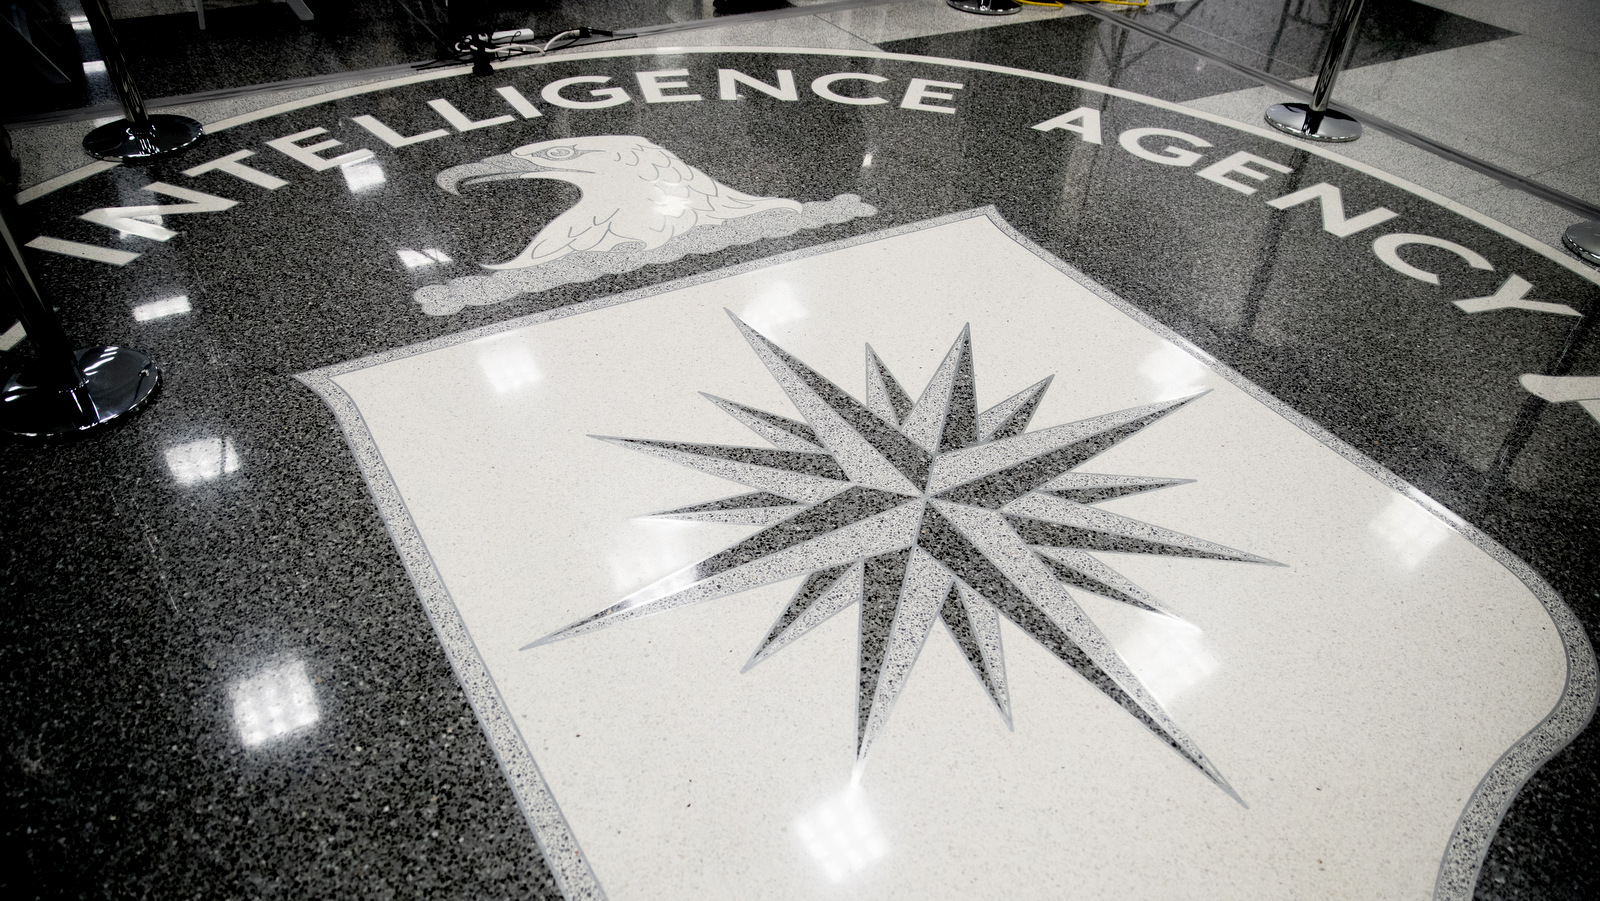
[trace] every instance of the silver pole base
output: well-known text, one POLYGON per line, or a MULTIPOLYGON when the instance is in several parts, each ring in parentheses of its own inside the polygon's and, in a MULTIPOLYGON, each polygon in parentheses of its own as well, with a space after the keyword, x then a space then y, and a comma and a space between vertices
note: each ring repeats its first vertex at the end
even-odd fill
POLYGON ((961 11, 973 14, 995 16, 1012 15, 1021 11, 1022 6, 1012 0, 946 0, 948 6, 961 11))
POLYGON ((148 115, 149 128, 138 129, 126 118, 100 126, 89 133, 83 140, 84 150, 97 159, 108 161, 141 161, 178 152, 192 145, 203 136, 203 127, 201 123, 188 117, 165 114, 148 115))
POLYGON ((1563 244, 1578 257, 1593 265, 1600 266, 1600 222, 1584 221, 1568 227, 1563 234, 1563 244))
POLYGON ((1342 143, 1354 141, 1362 135, 1362 125, 1352 118, 1330 110, 1324 111, 1312 130, 1307 127, 1314 121, 1308 105, 1301 103, 1286 103, 1271 105, 1265 114, 1266 121, 1279 131, 1301 138, 1319 142, 1342 143))
POLYGON ((82 432, 110 422, 138 408, 151 396, 159 381, 160 371, 155 361, 141 351, 113 346, 84 348, 76 351, 77 362, 85 377, 83 384, 72 389, 39 386, 27 368, 11 376, 0 395, 0 430, 24 436, 58 436, 82 432))

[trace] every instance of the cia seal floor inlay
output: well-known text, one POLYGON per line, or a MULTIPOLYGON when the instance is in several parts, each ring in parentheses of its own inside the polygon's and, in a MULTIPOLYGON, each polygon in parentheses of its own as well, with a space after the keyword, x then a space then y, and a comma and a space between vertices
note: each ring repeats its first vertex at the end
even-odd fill
MULTIPOLYGON (((534 316, 304 376, 335 408, 418 581, 441 591, 432 616, 461 672, 486 673, 495 688, 474 698, 482 718, 521 730, 494 736, 503 761, 543 756, 545 779, 527 778, 523 806, 549 847, 584 843, 602 880, 659 896, 811 894, 815 867, 864 894, 927 893, 964 876, 1006 895, 1048 897, 1086 885, 1037 870, 1038 842, 1061 849, 1056 865, 1116 857, 1091 893, 1233 897, 1293 893, 1310 884, 1337 895, 1460 889, 1460 861, 1436 852, 1481 841, 1500 773, 1568 736, 1594 705, 1593 655, 1569 611, 1535 575, 1481 535, 1428 512, 1398 480, 1226 369, 1217 370, 988 217, 956 217, 805 251, 724 277, 643 290, 572 317, 534 316), (1228 776, 1167 708, 1212 724, 1249 776, 1228 776), (789 352, 804 341, 843 373, 863 374, 851 352, 869 334, 864 383, 844 388, 789 352), (1098 505, 1158 488, 1164 492, 1108 508, 1188 512, 1188 535, 1098 505), (934 351, 916 400, 883 361, 934 351), (734 363, 746 343, 781 389, 755 408, 721 398, 757 393, 762 370, 734 363), (676 439, 718 437, 716 444, 604 438, 585 429, 624 430, 642 420, 676 439), (1230 528, 1236 544, 1273 548, 1276 561, 1198 538, 1230 528), (696 505, 724 479, 758 492, 696 505), (937 866, 906 846, 962 847, 937 866), (1013 711, 1010 685, 1036 697, 1030 717, 1013 711), (983 390, 994 374, 1013 374, 1023 392, 983 390), (1453 730, 1458 764, 1439 759, 1441 734, 1453 730), (1189 485, 1139 472, 1209 472, 1189 485), (952 244, 976 253, 983 266, 939 255, 952 244), (1487 674, 1515 668, 1516 698, 1487 674), (1158 596, 1109 564, 1162 583, 1158 596), (1057 409, 1075 422, 1029 429, 1057 409), (992 364, 974 334, 1005 350, 992 364), (961 336, 940 354, 940 328, 961 336), (1063 679, 1050 655, 1082 678, 1063 679), (685 482, 673 463, 705 475, 685 482)), ((567 885, 585 891, 593 871, 571 859, 567 885)))
MULTIPOLYGON (((523 60, 481 78, 442 69, 290 100, 211 124, 202 146, 148 167, 75 166, 21 192, 28 262, 75 335, 117 339, 155 354, 168 376, 151 408, 82 442, 7 444, 9 840, 24 860, 8 884, 42 897, 1044 898, 1563 897, 1596 879, 1592 833, 1558 828, 1588 811, 1600 754, 1586 729, 1596 704, 1595 500, 1600 494, 1600 350, 1591 331, 1600 273, 1551 245, 1382 167, 1185 103, 1249 87, 1218 71, 1200 94, 1159 44, 1132 86, 1004 65, 1005 46, 1103 25, 1088 16, 928 36, 868 9, 833 14, 836 32, 971 50, 972 60, 844 48, 618 46, 523 60)), ((1428 16, 1451 54, 1515 39, 1502 26, 1428 16)), ((1368 65, 1400 65, 1433 44, 1412 34, 1369 49, 1368 65)))

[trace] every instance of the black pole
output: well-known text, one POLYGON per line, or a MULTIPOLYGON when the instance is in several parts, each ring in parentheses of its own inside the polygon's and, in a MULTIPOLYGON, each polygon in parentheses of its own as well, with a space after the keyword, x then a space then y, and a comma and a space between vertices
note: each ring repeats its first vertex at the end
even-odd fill
POLYGON ((108 77, 123 106, 125 118, 96 128, 84 138, 83 146, 90 155, 102 160, 141 161, 177 152, 195 143, 203 135, 203 128, 198 121, 182 116, 149 113, 142 93, 133 79, 115 34, 106 0, 82 0, 82 7, 102 56, 108 77))
POLYGON ((1327 46, 1319 62, 1316 81, 1309 110, 1319 121, 1327 110, 1335 83, 1347 63, 1354 46, 1353 40, 1364 5, 1365 0, 1347 0, 1336 12, 1327 46))
POLYGON ((1566 248, 1589 264, 1600 266, 1600 221, 1582 221, 1567 228, 1563 235, 1563 243, 1566 248))
POLYGON ((0 178, 0 237, 6 247, 0 253, 0 285, 14 297, 27 338, 35 352, 33 360, 6 378, 0 392, 0 430, 26 436, 53 436, 77 433, 114 421, 142 405, 151 396, 160 379, 160 369, 148 355, 130 348, 111 346, 74 347, 28 269, 18 237, 19 214, 13 199, 16 188, 8 178, 0 178))
POLYGON ((111 16, 105 0, 82 0, 82 7, 113 86, 122 104, 126 117, 135 128, 147 129, 149 124, 148 113, 141 93, 129 74, 128 67, 111 24, 111 16))
POLYGON ((10 185, 3 187, 5 196, 0 199, 0 226, 7 252, 0 256, 0 268, 5 288, 15 300, 20 318, 28 338, 37 350, 36 381, 55 389, 68 390, 82 386, 84 379, 73 346, 62 329, 57 318, 47 305, 28 271, 12 226, 14 201, 10 185))
POLYGON ((1344 0, 1335 12, 1331 25, 1329 37, 1317 66, 1317 77, 1310 104, 1288 103, 1272 105, 1265 113, 1266 121, 1279 131, 1310 140, 1326 142, 1348 142, 1358 139, 1362 132, 1360 124, 1350 117, 1329 109, 1333 89, 1352 52, 1365 0, 1344 0))

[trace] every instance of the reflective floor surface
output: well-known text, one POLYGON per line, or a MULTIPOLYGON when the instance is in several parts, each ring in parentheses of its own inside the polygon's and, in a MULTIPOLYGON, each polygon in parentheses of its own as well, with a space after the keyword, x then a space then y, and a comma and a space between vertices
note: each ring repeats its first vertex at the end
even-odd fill
MULTIPOLYGON (((920 0, 766 18, 504 63, 487 78, 452 68, 262 93, 192 106, 209 135, 185 154, 141 168, 92 165, 73 148, 92 121, 14 126, 26 261, 76 337, 150 351, 165 377, 147 409, 77 441, 0 443, 10 496, 5 506, 7 889, 18 897, 843 898, 1274 897, 1588 898, 1596 888, 1596 513, 1600 489, 1600 273, 1558 247, 1573 213, 1377 131, 1336 150, 1295 142, 1259 120, 1274 93, 1216 57, 1294 80, 1310 70, 1327 4, 1173 3, 1142 14, 1208 58, 1072 9, 987 21, 920 0)), ((1390 4, 1367 20, 1345 96, 1421 132, 1430 70, 1481 99, 1544 56, 1596 66, 1594 52, 1495 4, 1390 4)), ((1589 100, 1548 89, 1476 131, 1440 119, 1438 137, 1511 173, 1596 200, 1593 144, 1562 117, 1589 100), (1503 138, 1532 122, 1547 141, 1503 138)), ((244 61, 189 66, 195 90, 276 80, 244 61)), ((0 358, 14 368, 34 352, 15 326, 0 358)))

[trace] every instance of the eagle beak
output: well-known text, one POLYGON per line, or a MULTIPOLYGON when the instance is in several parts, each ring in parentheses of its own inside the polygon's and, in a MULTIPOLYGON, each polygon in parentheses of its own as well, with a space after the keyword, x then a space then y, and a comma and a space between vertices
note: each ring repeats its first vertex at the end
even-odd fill
POLYGON ((460 188, 470 184, 507 179, 540 177, 535 173, 545 171, 545 168, 523 158, 508 154, 503 154, 472 163, 451 167, 436 174, 436 184, 442 189, 454 195, 460 195, 460 188))

